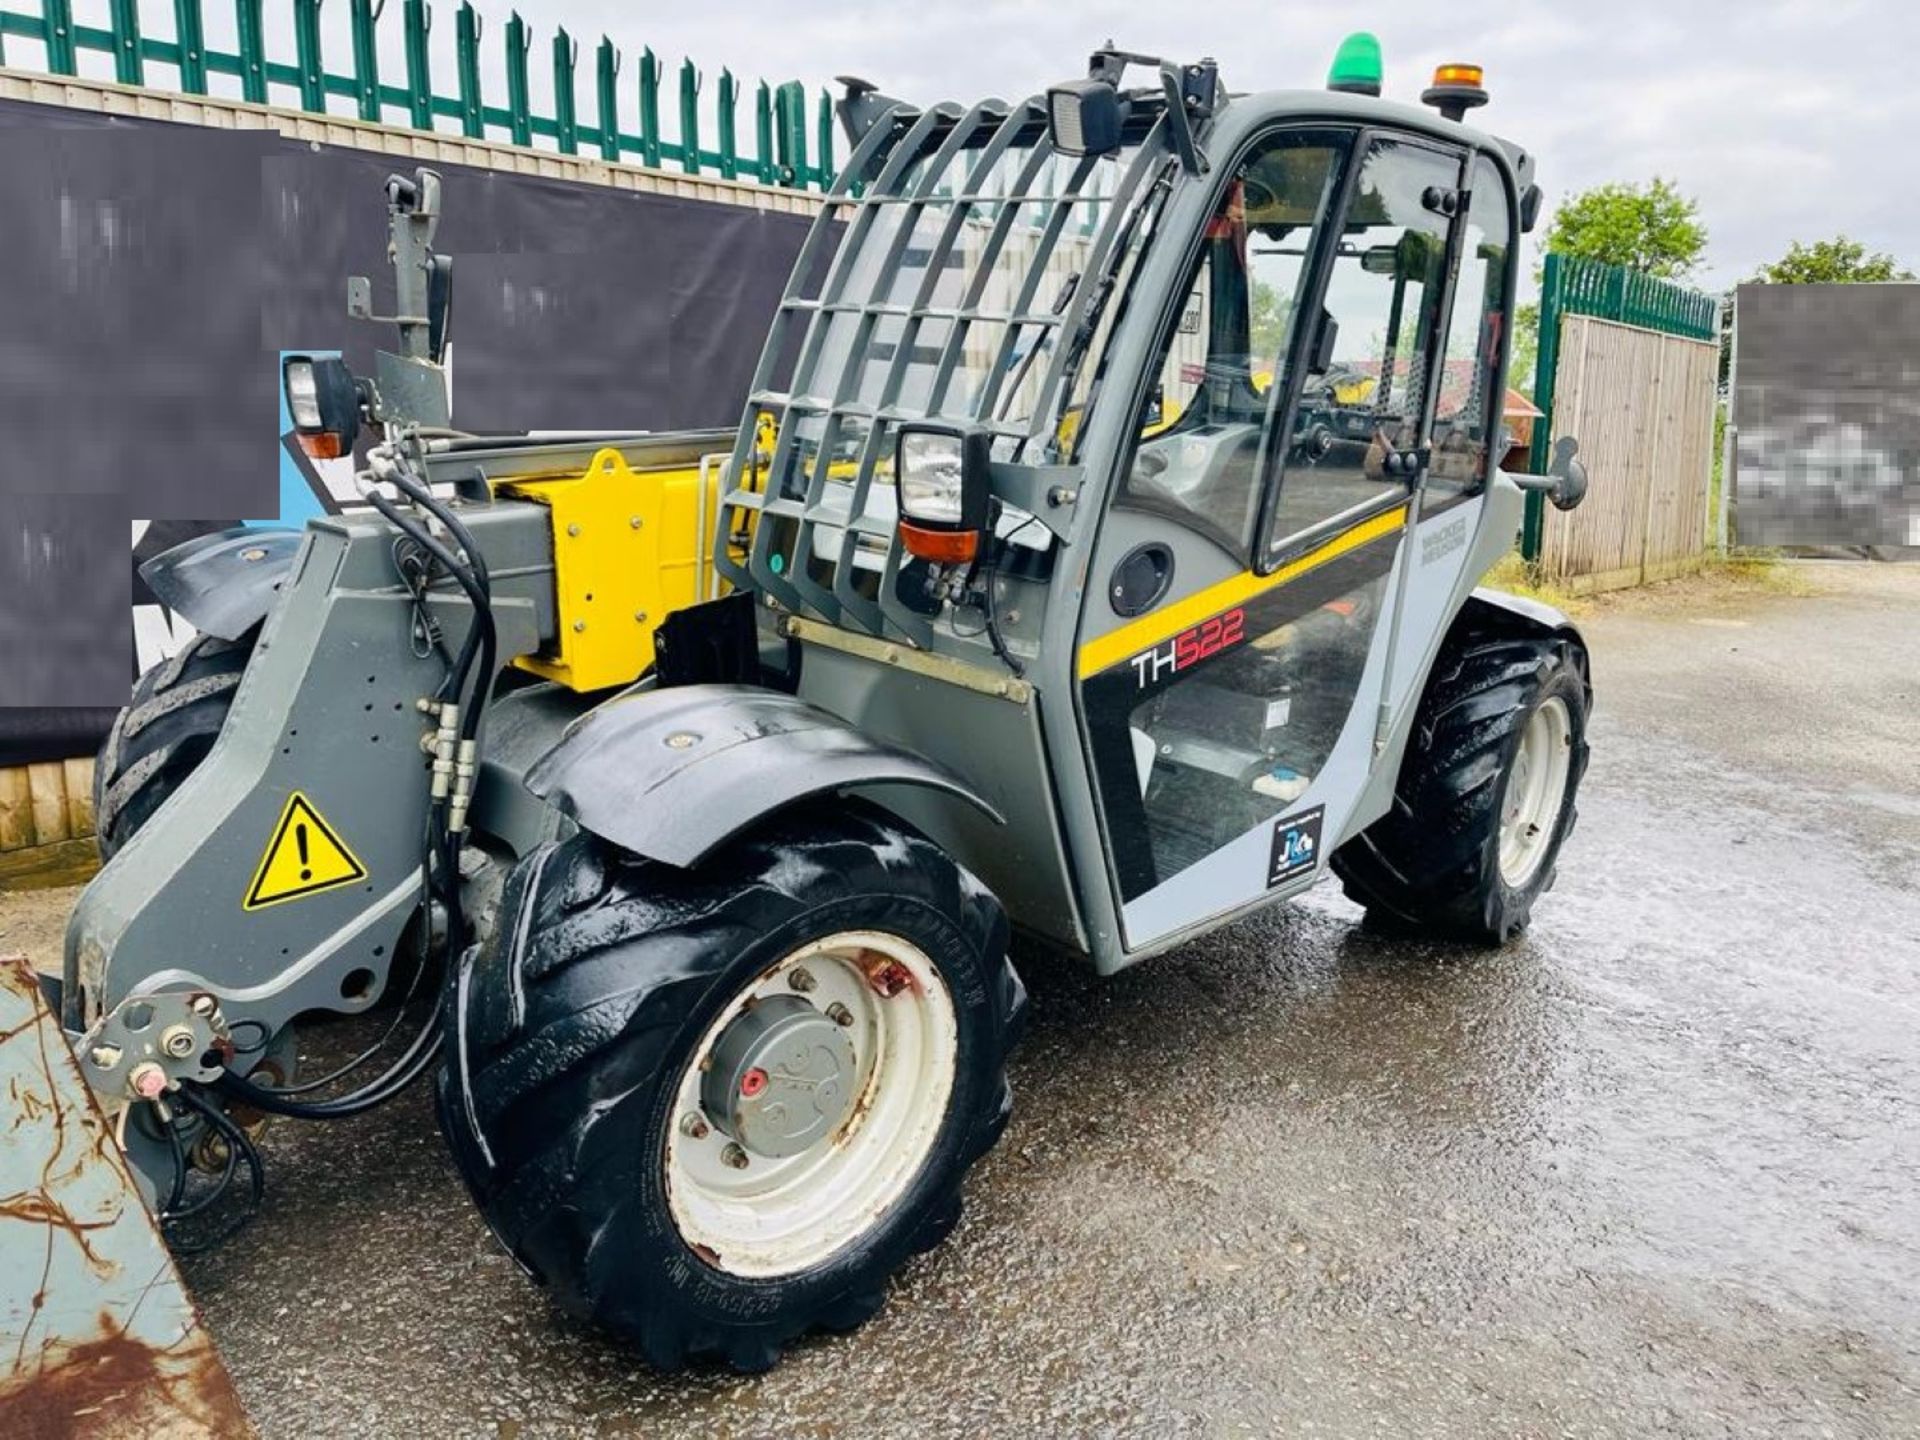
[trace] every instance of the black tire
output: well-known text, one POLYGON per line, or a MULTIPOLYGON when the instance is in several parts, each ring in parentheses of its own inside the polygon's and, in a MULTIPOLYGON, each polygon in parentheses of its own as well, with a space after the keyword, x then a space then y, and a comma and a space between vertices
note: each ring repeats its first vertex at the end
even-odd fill
POLYGON ((998 1139, 1011 1107, 1004 1060, 1024 1021, 1025 993, 1006 957, 1007 921, 993 896, 937 846, 878 809, 846 803, 784 813, 689 872, 638 859, 586 834, 529 854, 511 874, 495 934, 462 965, 448 991, 450 1054, 436 1090, 441 1123, 479 1208, 504 1245, 568 1309, 633 1339, 652 1366, 671 1371, 691 1359, 720 1358, 745 1371, 772 1366, 790 1341, 812 1328, 850 1330, 879 1310, 887 1278, 913 1255, 936 1246, 958 1220, 962 1175, 998 1139), (912 940, 937 966, 954 1000, 959 1034, 957 1071, 945 1118, 928 1157, 886 1219, 813 1268, 771 1279, 744 1278, 712 1265, 683 1241, 667 1208, 664 1151, 678 1081, 706 1027, 739 990, 806 940, 848 929, 883 930, 912 940))
POLYGON ((98 847, 103 860, 111 858, 151 817, 203 760, 219 735, 260 631, 257 625, 233 642, 197 633, 178 653, 143 673, 136 682, 128 706, 120 711, 96 758, 93 799, 98 847))
POLYGON ((1336 852, 1331 863, 1349 897, 1367 908, 1370 920, 1387 928, 1502 945, 1528 924, 1534 902, 1554 884, 1558 852, 1577 821, 1576 793, 1588 759, 1586 723, 1591 698, 1584 650, 1571 635, 1514 634, 1468 625, 1451 634, 1432 670, 1403 762, 1391 811, 1336 852), (1526 724, 1536 709, 1556 696, 1567 705, 1572 750, 1559 815, 1545 855, 1522 888, 1508 885, 1499 866, 1500 806, 1526 724))

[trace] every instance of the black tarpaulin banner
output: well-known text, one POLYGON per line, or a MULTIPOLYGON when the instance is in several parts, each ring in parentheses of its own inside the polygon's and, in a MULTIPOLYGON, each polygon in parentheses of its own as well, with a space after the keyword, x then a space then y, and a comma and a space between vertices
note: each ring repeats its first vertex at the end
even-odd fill
MULTIPOLYGON (((390 310, 383 180, 418 163, 398 156, 316 146, 265 132, 233 132, 1 100, 0 107, 0 545, 0 765, 91 751, 125 694, 131 651, 129 609, 154 608, 131 570, 162 538, 274 515, 279 503, 277 364, 283 350, 338 350, 365 373, 394 330, 345 316, 345 277, 370 276, 378 311, 390 310), (46 641, 50 615, 61 621, 57 648, 46 641)), ((451 361, 455 423, 470 429, 671 429, 736 422, 759 350, 811 217, 458 165, 441 164, 444 215, 434 245, 456 259, 451 361)), ((142 654, 183 637, 170 616, 144 615, 142 654)))

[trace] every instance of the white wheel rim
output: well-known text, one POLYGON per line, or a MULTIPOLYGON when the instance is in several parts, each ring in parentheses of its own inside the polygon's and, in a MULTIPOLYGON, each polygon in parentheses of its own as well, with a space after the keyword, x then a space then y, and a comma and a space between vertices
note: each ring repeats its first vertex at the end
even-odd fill
POLYGON ((670 1215, 684 1242, 714 1267, 748 1278, 791 1274, 822 1263, 884 1222, 921 1169, 941 1129, 953 1088, 958 1050, 956 1013, 947 986, 925 953, 898 936, 876 932, 842 932, 811 942, 782 959, 736 995, 707 1028, 677 1086, 666 1143, 665 1176, 670 1215), (780 1160, 749 1153, 745 1167, 733 1168, 724 1158, 733 1142, 700 1108, 704 1067, 724 1029, 755 1000, 798 993, 793 977, 801 970, 811 982, 803 997, 823 1013, 843 1005, 853 1021, 845 1027, 855 1052, 855 1073, 847 1115, 832 1132, 798 1154, 780 1160), (912 981, 895 995, 883 996, 868 979, 869 967, 890 962, 904 967, 912 981))
POLYGON ((1533 879, 1549 852, 1563 807, 1572 751, 1572 729, 1569 711, 1562 697, 1549 697, 1529 716, 1503 793, 1499 841, 1499 863, 1502 878, 1510 888, 1521 888, 1533 879))

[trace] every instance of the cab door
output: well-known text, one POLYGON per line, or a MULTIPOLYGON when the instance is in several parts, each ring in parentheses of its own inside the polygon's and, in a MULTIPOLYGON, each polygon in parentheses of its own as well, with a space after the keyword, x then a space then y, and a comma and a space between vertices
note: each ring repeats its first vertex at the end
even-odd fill
POLYGON ((1227 175, 1184 286, 1162 320, 1157 359, 1140 387, 1133 445, 1100 531, 1076 657, 1082 725, 1128 952, 1274 894, 1305 887, 1321 869, 1368 771, 1385 670, 1385 627, 1398 561, 1432 426, 1432 379, 1438 371, 1461 152, 1393 132, 1322 126, 1281 129, 1256 140, 1227 175))

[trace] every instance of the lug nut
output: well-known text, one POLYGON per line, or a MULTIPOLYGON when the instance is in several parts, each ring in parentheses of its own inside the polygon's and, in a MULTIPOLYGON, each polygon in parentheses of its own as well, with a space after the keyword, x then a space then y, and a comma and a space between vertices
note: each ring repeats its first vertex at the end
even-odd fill
POLYGON ((680 1128, 683 1135, 696 1140, 705 1138, 709 1132, 709 1126, 704 1116, 696 1112, 691 1112, 682 1117, 680 1128))
POLYGON ((891 998, 912 986, 911 972, 899 962, 880 955, 870 959, 864 969, 871 988, 884 998, 891 998))
POLYGON ((150 1061, 134 1066, 128 1077, 129 1087, 134 1095, 143 1099, 154 1099, 167 1088, 167 1076, 161 1066, 150 1061))
POLYGON ((804 994, 812 992, 816 987, 817 983, 811 972, 803 968, 796 968, 789 973, 788 982, 792 990, 798 993, 804 994))
POLYGON ((194 1033, 190 1026, 183 1025, 171 1026, 161 1037, 160 1047, 165 1054, 172 1058, 181 1059, 190 1055, 195 1047, 196 1042, 194 1033))
POLYGON ((747 1154, 743 1148, 737 1143, 729 1143, 722 1152, 722 1161, 731 1168, 740 1169, 747 1168, 749 1162, 747 1154))
POLYGON ((828 1009, 826 1013, 836 1024, 846 1028, 854 1023, 854 1017, 845 1005, 839 1002, 834 1002, 828 1009))
POLYGON ((217 1001, 213 995, 202 992, 194 995, 189 1002, 189 1007, 193 1013, 205 1017, 211 1017, 217 1010, 217 1001))

